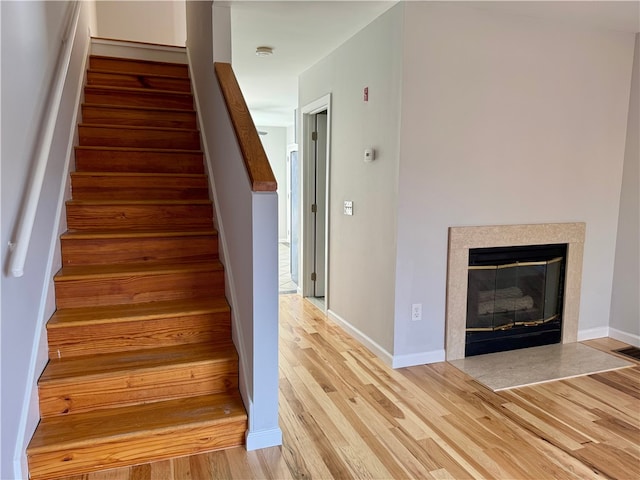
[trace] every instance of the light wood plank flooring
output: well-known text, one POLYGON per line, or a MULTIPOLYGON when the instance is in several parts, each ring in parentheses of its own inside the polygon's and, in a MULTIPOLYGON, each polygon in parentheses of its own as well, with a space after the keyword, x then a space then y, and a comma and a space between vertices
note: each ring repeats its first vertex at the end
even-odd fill
MULTIPOLYGON (((496 393, 490 391, 447 363, 442 363, 392 370, 352 339, 311 304, 295 295, 285 295, 280 300, 280 421, 284 436, 284 447, 248 452, 241 448, 95 473, 66 480, 291 479, 347 479, 458 479, 481 478, 512 479, 631 479, 640 478, 640 365, 620 370, 496 393)), ((586 343, 605 352, 625 345, 614 340, 604 339, 586 343)))

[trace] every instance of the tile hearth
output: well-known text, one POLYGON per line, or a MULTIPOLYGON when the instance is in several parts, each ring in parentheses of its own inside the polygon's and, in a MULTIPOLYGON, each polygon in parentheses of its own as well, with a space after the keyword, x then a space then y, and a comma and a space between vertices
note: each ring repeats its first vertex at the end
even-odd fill
POLYGON ((579 343, 549 345, 469 357, 448 362, 453 365, 492 390, 496 391, 597 373, 633 366, 634 364, 612 355, 579 343))

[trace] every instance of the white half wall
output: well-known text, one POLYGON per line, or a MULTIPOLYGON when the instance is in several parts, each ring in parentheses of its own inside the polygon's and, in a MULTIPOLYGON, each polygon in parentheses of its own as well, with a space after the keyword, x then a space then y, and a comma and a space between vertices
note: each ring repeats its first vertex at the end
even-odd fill
POLYGON ((281 243, 287 241, 287 186, 286 182, 287 176, 287 127, 256 126, 259 132, 265 132, 267 135, 259 135, 266 154, 277 181, 278 187, 277 191, 278 199, 278 238, 281 243))
POLYGON ((103 0, 96 2, 98 36, 106 38, 181 46, 185 46, 186 40, 186 17, 185 0, 133 1, 103 0))
POLYGON ((619 212, 611 311, 611 336, 640 347, 640 34, 636 34, 633 73, 628 118, 626 144, 619 212))
MULTIPOLYGON (((331 111, 329 201, 329 246, 328 310, 391 355, 393 351, 393 334, 396 207, 400 109, 401 52, 402 46, 402 5, 397 5, 386 12, 321 61, 299 76, 299 103, 300 109, 331 92, 332 98, 331 111), (376 149, 377 159, 371 163, 363 162, 364 150, 369 147, 376 149), (346 199, 353 201, 354 216, 343 216, 343 203, 346 199), (369 102, 363 102, 363 89, 369 88, 369 102)), ((301 125, 298 121, 299 151, 304 152, 304 139, 300 138, 301 125)), ((309 168, 309 159, 301 158, 302 172, 309 168)), ((302 213, 310 209, 302 206, 302 213)))
POLYGON ((405 2, 401 150, 398 192, 397 261, 395 283, 395 356, 440 351, 444 344, 445 304, 448 226, 460 226, 571 222, 586 222, 586 229, 579 331, 608 328, 616 243, 634 41, 634 34, 582 29, 515 15, 490 12, 444 2, 405 2), (411 304, 423 304, 423 321, 411 321, 409 313, 411 304))

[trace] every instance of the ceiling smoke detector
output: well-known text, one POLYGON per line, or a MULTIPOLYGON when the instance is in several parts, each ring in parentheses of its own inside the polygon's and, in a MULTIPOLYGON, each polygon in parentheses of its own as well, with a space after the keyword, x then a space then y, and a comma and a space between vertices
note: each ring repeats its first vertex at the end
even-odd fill
POLYGON ((272 47, 264 46, 260 46, 256 48, 256 55, 259 57, 267 57, 273 54, 273 49, 272 47))

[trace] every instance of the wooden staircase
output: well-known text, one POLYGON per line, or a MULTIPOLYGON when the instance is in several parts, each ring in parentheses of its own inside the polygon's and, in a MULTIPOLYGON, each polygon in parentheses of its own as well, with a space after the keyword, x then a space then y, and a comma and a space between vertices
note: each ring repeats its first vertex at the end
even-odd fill
POLYGON ((242 445, 248 420, 238 390, 238 356, 231 340, 230 309, 224 295, 224 269, 218 258, 218 245, 188 73, 187 65, 91 56, 76 153, 76 172, 71 174, 72 196, 66 207, 68 230, 61 238, 63 268, 54 276, 57 310, 47 324, 49 361, 38 383, 41 420, 27 450, 31 479, 48 479, 242 445))

